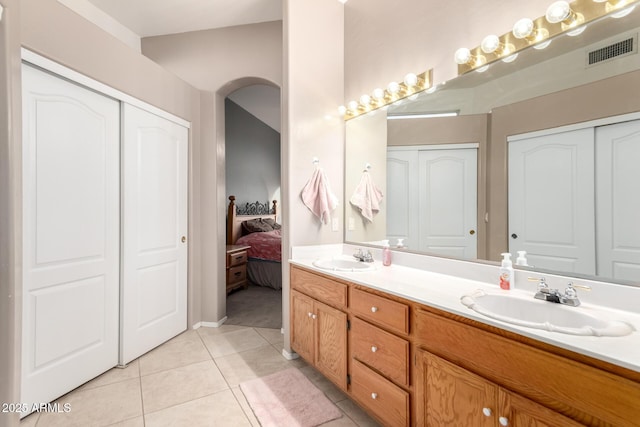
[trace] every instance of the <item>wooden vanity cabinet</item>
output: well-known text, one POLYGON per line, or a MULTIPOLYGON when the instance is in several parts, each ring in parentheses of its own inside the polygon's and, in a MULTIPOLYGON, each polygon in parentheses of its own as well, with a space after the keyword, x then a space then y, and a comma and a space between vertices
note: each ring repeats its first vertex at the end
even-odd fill
POLYGON ((411 421, 410 410, 411 397, 410 390, 411 371, 410 367, 409 314, 409 304, 388 298, 380 293, 373 293, 354 285, 350 289, 350 298, 349 311, 351 315, 350 343, 351 359, 351 397, 370 412, 386 426, 409 426, 411 421))
POLYGON ((300 270, 292 269, 291 276, 291 346, 299 355, 343 390, 347 391, 347 314, 338 308, 346 309, 346 285, 335 281, 300 270), (330 306, 326 302, 337 305, 337 308, 330 306), (308 292, 303 294, 300 290, 308 292))
POLYGON ((516 426, 578 427, 582 425, 534 402, 510 392, 483 378, 423 350, 418 350, 417 359, 416 425, 425 426, 476 426, 481 427, 516 426))

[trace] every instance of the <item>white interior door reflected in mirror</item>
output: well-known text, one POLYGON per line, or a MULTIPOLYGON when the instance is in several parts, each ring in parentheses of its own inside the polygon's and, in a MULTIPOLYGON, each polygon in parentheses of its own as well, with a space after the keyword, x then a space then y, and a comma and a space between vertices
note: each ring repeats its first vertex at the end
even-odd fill
POLYGON ((477 224, 477 147, 474 143, 443 146, 408 146, 388 148, 387 186, 389 190, 388 225, 389 236, 405 238, 405 243, 407 247, 435 254, 472 259, 477 257, 477 236, 475 232, 477 224))
POLYGON ((529 264, 538 268, 585 274, 595 274, 595 216, 593 207, 594 193, 594 128, 550 133, 509 142, 509 251, 513 253, 522 250, 526 251, 529 264))
POLYGON ((640 228, 637 223, 640 216, 640 193, 637 188, 640 181, 640 119, 596 128, 596 211, 597 273, 602 276, 625 280, 638 281, 640 277, 640 228))

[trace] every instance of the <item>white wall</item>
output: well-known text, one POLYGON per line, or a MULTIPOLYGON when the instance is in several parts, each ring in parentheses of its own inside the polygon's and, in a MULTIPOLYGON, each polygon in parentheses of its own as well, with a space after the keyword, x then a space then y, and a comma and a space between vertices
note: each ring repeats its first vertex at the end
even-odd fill
POLYGON ((434 80, 437 84, 457 76, 457 66, 452 58, 459 47, 475 48, 489 34, 501 35, 510 31, 517 20, 524 17, 535 18, 543 16, 551 0, 513 1, 509 0, 455 1, 432 2, 421 0, 407 0, 400 2, 391 2, 387 0, 349 0, 345 5, 345 102, 352 99, 356 100, 364 93, 370 93, 377 87, 384 87, 391 81, 400 81, 407 72, 419 73, 434 68, 434 80))
POLYGON ((193 194, 200 204, 200 254, 203 261, 198 270, 201 281, 201 320, 207 324, 215 324, 225 319, 226 312, 225 269, 225 246, 227 199, 225 184, 225 135, 224 98, 239 88, 255 84, 282 86, 282 22, 275 21, 264 23, 145 38, 142 41, 142 50, 145 55, 202 91, 201 111, 203 136, 198 159, 200 186, 193 194))
MULTIPOLYGON (((343 190, 344 142, 344 121, 337 117, 336 109, 344 97, 344 54, 343 50, 344 14, 343 5, 337 1, 312 1, 284 0, 284 59, 283 120, 282 138, 283 142, 283 176, 287 177, 283 187, 283 220, 285 232, 283 236, 283 257, 289 257, 291 246, 298 245, 342 242, 343 228, 341 223, 337 231, 331 231, 331 227, 322 225, 301 202, 300 193, 313 171, 312 157, 318 157, 342 206, 335 210, 335 216, 342 223, 343 190)), ((289 272, 285 262, 283 278, 283 315, 285 327, 285 349, 290 351, 288 320, 289 272)))

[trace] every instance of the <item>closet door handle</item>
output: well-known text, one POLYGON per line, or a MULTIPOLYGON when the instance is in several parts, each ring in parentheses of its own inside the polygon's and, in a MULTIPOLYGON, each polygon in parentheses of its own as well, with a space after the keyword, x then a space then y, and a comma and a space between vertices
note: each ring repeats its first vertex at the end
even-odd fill
POLYGON ((181 242, 184 243, 186 242, 186 236, 182 236, 181 238, 181 242))

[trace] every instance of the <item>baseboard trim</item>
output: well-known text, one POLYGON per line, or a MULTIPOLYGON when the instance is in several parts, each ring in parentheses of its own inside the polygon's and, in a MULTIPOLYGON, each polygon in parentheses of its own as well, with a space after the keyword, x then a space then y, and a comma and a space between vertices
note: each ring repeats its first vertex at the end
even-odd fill
POLYGON ((299 358, 300 357, 297 353, 292 351, 290 352, 283 348, 282 353, 283 357, 288 360, 294 360, 299 358))
POLYGON ((222 319, 216 322, 199 322, 201 327, 212 327, 217 328, 223 325, 227 319, 227 316, 224 316, 222 319))

